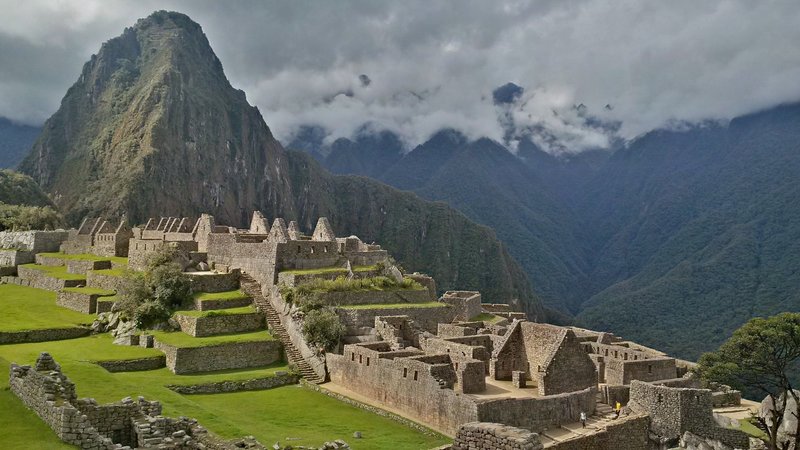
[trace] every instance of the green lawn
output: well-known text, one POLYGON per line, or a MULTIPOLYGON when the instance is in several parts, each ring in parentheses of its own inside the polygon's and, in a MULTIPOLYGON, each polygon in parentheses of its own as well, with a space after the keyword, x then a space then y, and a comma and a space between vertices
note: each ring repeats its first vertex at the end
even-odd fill
POLYGON ((469 321, 474 322, 480 321, 482 322, 495 323, 503 319, 502 317, 493 314, 487 313, 482 313, 470 318, 469 321))
POLYGON ((269 332, 262 330, 253 332, 206 337, 197 338, 181 332, 152 332, 156 340, 179 348, 190 348, 220 345, 228 343, 241 342, 268 341, 275 340, 269 332))
POLYGON ((21 267, 33 269, 44 272, 49 276, 60 279, 65 280, 85 280, 85 275, 81 274, 77 274, 67 273, 67 266, 46 266, 34 264, 26 264, 18 266, 21 267))
POLYGON ((128 265, 128 257, 107 257, 89 254, 75 254, 53 253, 40 253, 41 256, 66 260, 95 261, 110 261, 115 264, 119 264, 128 265))
POLYGON ((249 298, 249 296, 242 292, 238 290, 228 291, 213 293, 200 292, 193 294, 193 298, 200 301, 207 300, 236 300, 249 298))
MULTIPOLYGON (((17 397, 6 388, 0 388, 0 437, 0 448, 9 449, 75 449, 76 447, 63 443, 49 427, 33 412, 27 409, 17 397)), ((1 363, 0 367, 4 367, 1 363)))
POLYGON ((225 437, 234 437, 242 434, 236 430, 247 430, 268 446, 277 441, 284 445, 300 445, 317 446, 326 441, 343 439, 355 449, 363 450, 396 449, 427 449, 443 445, 449 441, 441 436, 426 436, 390 419, 381 417, 349 405, 307 388, 297 385, 264 391, 209 395, 194 395, 190 398, 202 407, 218 412, 217 416, 201 423, 225 437), (353 439, 354 431, 362 432, 362 439, 353 439))
POLYGON ((206 317, 213 316, 228 315, 251 314, 257 312, 253 306, 246 306, 246 307, 223 309, 219 310, 199 311, 195 310, 183 311, 177 311, 175 314, 194 317, 206 317))
POLYGON ((15 285, 0 284, 0 305, 3 311, 0 315, 0 331, 23 331, 56 328, 68 328, 91 323, 94 319, 94 315, 84 314, 56 305, 56 292, 15 285))
POLYGON ((61 291, 67 292, 78 293, 90 295, 111 296, 115 295, 115 291, 106 290, 98 288, 88 287, 77 287, 73 288, 65 288, 61 291))
POLYGON ((366 309, 389 309, 412 308, 440 308, 449 307, 449 305, 441 302, 427 302, 425 303, 403 303, 381 304, 346 305, 336 306, 336 308, 343 309, 363 310, 366 309))
POLYGON ((115 269, 110 269, 92 270, 91 272, 101 275, 119 277, 123 277, 127 275, 130 271, 126 268, 119 268, 115 269))

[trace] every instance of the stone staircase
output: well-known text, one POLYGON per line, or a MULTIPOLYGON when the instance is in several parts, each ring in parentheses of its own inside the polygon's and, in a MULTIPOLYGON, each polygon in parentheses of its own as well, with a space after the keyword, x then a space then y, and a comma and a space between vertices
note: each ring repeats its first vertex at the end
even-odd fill
POLYGON ((609 423, 615 420, 614 412, 612 407, 603 403, 597 402, 594 414, 588 417, 586 423, 586 428, 583 428, 580 422, 568 423, 539 433, 540 440, 545 448, 552 447, 565 441, 596 433, 603 428, 609 423))
POLYGON ((318 384, 323 383, 325 380, 316 373, 292 342, 287 331, 280 320, 280 316, 271 303, 263 296, 260 283, 247 274, 242 274, 240 278, 240 287, 242 291, 253 299, 253 303, 257 310, 265 315, 269 328, 272 332, 282 343, 287 357, 288 362, 294 365, 305 380, 311 383, 318 384))

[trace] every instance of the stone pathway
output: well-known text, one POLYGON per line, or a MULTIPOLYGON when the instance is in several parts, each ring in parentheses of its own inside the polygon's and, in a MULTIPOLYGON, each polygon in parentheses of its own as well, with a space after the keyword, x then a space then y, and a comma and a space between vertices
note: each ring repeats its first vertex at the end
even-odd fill
POLYGON ((560 427, 547 430, 539 433, 540 440, 545 448, 551 447, 561 442, 580 436, 593 434, 603 428, 609 423, 615 420, 613 410, 611 406, 601 403, 597 403, 595 414, 589 417, 586 422, 586 428, 583 428, 580 421, 561 425, 560 427))
POLYGON ((282 324, 279 314, 268 300, 263 296, 260 284, 248 274, 242 274, 240 278, 240 286, 242 291, 253 299, 253 303, 257 310, 265 314, 268 325, 274 336, 278 338, 282 343, 289 363, 295 366, 305 380, 311 383, 319 384, 326 381, 320 377, 293 344, 285 328, 282 324))

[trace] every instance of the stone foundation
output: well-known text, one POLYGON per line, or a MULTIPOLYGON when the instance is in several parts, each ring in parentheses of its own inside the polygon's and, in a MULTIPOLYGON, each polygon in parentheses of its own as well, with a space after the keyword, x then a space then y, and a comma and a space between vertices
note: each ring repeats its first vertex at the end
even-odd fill
POLYGON ((0 345, 5 344, 14 344, 53 341, 71 339, 82 337, 89 335, 91 331, 89 328, 75 327, 69 328, 47 329, 12 332, 0 332, 0 345))
POLYGON ((160 342, 156 338, 155 347, 165 353, 167 366, 174 374, 186 374, 234 369, 260 367, 269 365, 280 360, 282 347, 279 341, 237 342, 205 347, 179 348, 160 342))
POLYGON ((247 380, 231 381, 226 381, 194 385, 168 385, 166 387, 173 391, 183 395, 200 394, 210 394, 234 392, 247 391, 264 390, 287 385, 296 384, 300 381, 300 376, 292 373, 278 373, 277 375, 247 380))
POLYGON ((103 361, 102 360, 95 363, 110 372, 128 372, 153 370, 166 367, 166 357, 162 355, 154 357, 131 360, 103 361))
POLYGON ((239 289, 239 279, 241 274, 240 270, 236 269, 226 273, 188 272, 185 274, 191 279, 192 292, 204 292, 213 293, 230 291, 239 289))
POLYGON ((79 312, 89 314, 98 313, 97 308, 97 299, 107 295, 95 294, 91 294, 61 290, 57 295, 56 305, 64 307, 79 312))
POLYGON ((98 270, 111 269, 112 267, 111 261, 107 260, 66 260, 67 272, 75 274, 86 274, 90 270, 98 270))
POLYGON ((348 330, 353 331, 363 328, 373 328, 375 317, 382 316, 408 316, 420 328, 431 333, 435 333, 440 322, 448 323, 453 320, 457 312, 454 308, 443 304, 443 307, 431 307, 415 308, 413 304, 409 304, 408 307, 400 308, 378 308, 360 309, 334 308, 342 323, 348 330))
POLYGON ((473 422, 464 424, 459 428, 452 446, 453 450, 501 449, 506 450, 542 450, 543 446, 538 435, 529 431, 496 423, 473 422))
POLYGON ((118 292, 127 280, 121 276, 107 275, 90 270, 86 272, 86 286, 99 289, 114 291, 118 292))
POLYGON ((173 318, 179 323, 182 332, 195 337, 204 337, 225 334, 239 333, 258 330, 265 329, 265 319, 263 314, 254 311, 253 313, 235 314, 223 314, 198 317, 177 313, 173 318))
POLYGON ((64 288, 71 287, 77 287, 82 286, 87 282, 84 280, 65 280, 53 277, 40 270, 27 267, 19 266, 17 269, 18 277, 26 281, 30 287, 54 291, 58 291, 64 288))

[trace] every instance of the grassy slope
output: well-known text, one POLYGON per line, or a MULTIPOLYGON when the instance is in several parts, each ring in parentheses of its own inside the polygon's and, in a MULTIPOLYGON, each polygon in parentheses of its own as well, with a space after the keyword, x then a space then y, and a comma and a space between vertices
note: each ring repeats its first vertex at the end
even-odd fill
POLYGON ((247 306, 245 307, 224 309, 218 310, 201 311, 195 310, 182 311, 178 311, 175 313, 186 316, 197 317, 204 317, 226 315, 231 315, 252 314, 256 312, 255 308, 251 306, 247 306))
POLYGON ((66 266, 46 266, 34 264, 26 264, 18 266, 37 270, 46 273, 48 276, 64 280, 84 280, 86 279, 85 275, 79 274, 74 274, 67 272, 66 266))
POLYGON ((103 261, 107 260, 117 264, 128 265, 128 257, 107 257, 89 254, 69 254, 54 252, 52 253, 40 253, 41 256, 66 260, 93 261, 103 261))
POLYGON ((56 293, 49 291, 20 286, 1 284, 0 289, 0 307, 4 308, 0 318, 0 331, 18 331, 54 328, 67 328, 90 323, 95 319, 93 315, 83 314, 64 308, 56 306, 56 293))
POLYGON ((240 342, 270 341, 275 339, 266 331, 256 331, 254 332, 216 336, 209 337, 197 338, 181 332, 154 332, 152 333, 158 341, 181 348, 190 348, 220 345, 229 343, 240 342))

